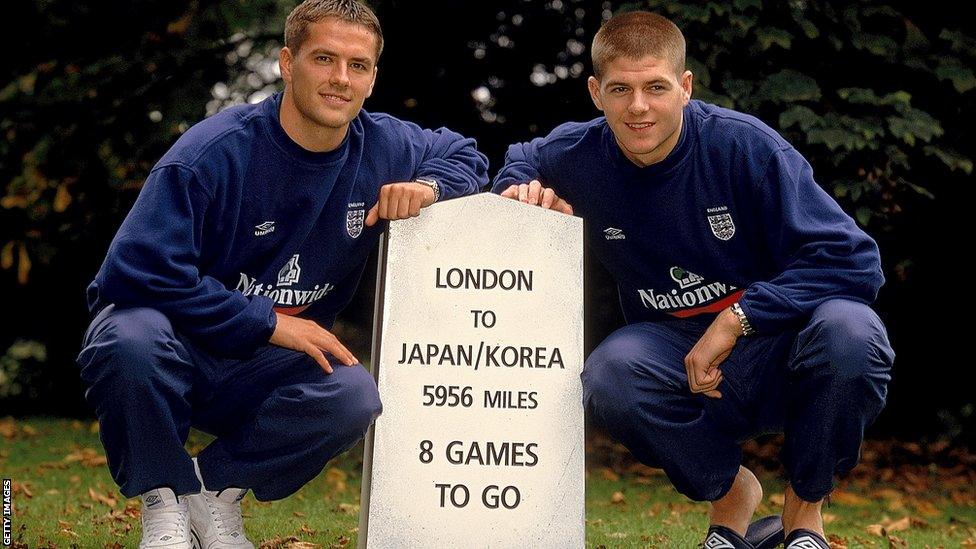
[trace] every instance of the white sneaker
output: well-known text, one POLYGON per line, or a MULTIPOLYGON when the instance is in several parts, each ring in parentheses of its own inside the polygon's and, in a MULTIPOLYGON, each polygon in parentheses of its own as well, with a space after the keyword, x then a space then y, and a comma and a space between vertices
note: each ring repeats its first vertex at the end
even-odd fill
POLYGON ((178 498, 170 488, 159 488, 142 494, 142 508, 141 512, 142 536, 139 546, 140 549, 192 549, 189 522, 189 511, 188 504, 185 498, 178 498))
MULTIPOLYGON (((190 526, 195 549, 254 549, 254 545, 248 540, 244 532, 240 503, 248 489, 230 488, 218 492, 208 491, 201 478, 201 493, 186 496, 189 506, 190 526)), ((193 463, 199 479, 201 475, 195 458, 193 463)))

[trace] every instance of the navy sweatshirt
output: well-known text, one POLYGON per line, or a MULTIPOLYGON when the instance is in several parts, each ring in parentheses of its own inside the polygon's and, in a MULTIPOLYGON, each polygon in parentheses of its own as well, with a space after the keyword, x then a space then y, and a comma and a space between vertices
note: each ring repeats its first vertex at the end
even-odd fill
POLYGON ((438 181, 442 200, 476 192, 487 183, 485 156, 476 151, 475 142, 443 128, 432 132, 384 114, 358 113, 339 149, 325 153, 309 152, 287 137, 278 118, 280 93, 256 105, 234 106, 190 128, 152 169, 139 196, 114 239, 102 266, 88 290, 88 305, 95 311, 113 302, 117 307, 151 307, 168 316, 177 331, 219 356, 245 356, 269 341, 276 324, 275 311, 315 320, 328 328, 354 293, 370 251, 375 248, 386 223, 364 226, 365 213, 376 203, 381 185, 424 177, 438 181))
POLYGON ((624 156, 603 116, 589 122, 562 124, 546 137, 511 146, 492 189, 499 193, 513 184, 538 179, 572 205, 576 214, 584 218, 588 244, 616 282, 627 323, 716 314, 738 300, 757 333, 770 333, 797 327, 820 303, 835 297, 871 303, 884 281, 877 246, 815 181, 809 163, 779 135, 754 117, 694 100, 684 108, 682 132, 675 148, 662 162, 640 168, 624 156))

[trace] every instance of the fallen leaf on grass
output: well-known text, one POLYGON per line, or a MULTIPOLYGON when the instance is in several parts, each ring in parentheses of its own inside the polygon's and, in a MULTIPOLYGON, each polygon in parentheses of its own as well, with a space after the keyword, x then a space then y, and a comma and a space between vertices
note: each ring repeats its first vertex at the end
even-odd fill
POLYGON ((135 498, 126 500, 125 505, 124 514, 132 518, 140 518, 141 514, 141 501, 135 498))
POLYGON ((617 491, 612 494, 610 501, 613 504, 620 504, 625 503, 626 499, 624 493, 617 491))
POLYGON ((334 492, 342 493, 346 491, 347 489, 346 481, 348 476, 346 472, 338 468, 332 467, 327 470, 325 474, 325 482, 331 487, 334 492))
POLYGON ((847 539, 838 535, 834 534, 828 534, 828 541, 830 549, 848 549, 848 543, 847 539))
POLYGON ((893 548, 904 547, 909 547, 906 541, 898 537, 894 536, 888 536, 888 545, 889 549, 893 548))
POLYGON ((100 467, 107 464, 107 457, 94 449, 85 447, 86 448, 78 448, 64 457, 63 461, 67 463, 78 463, 87 467, 100 467))
POLYGON ((277 536, 275 537, 261 542, 258 549, 314 549, 319 547, 319 545, 309 542, 303 541, 293 535, 283 539, 277 536))
POLYGON ((11 485, 11 489, 13 494, 22 494, 28 498, 32 498, 33 494, 30 488, 30 482, 22 482, 12 481, 11 485))
POLYGON ((608 481, 615 482, 620 480, 620 475, 615 472, 610 468, 604 467, 599 470, 602 479, 608 481))
POLYGON ((933 518, 941 515, 941 512, 932 502, 924 500, 917 500, 912 502, 912 505, 919 514, 929 518, 933 518))
POLYGON ((882 522, 887 532, 894 532, 908 530, 911 525, 911 519, 907 516, 903 517, 903 518, 896 521, 889 521, 888 523, 882 522))
POLYGON ((95 491, 92 487, 88 487, 88 494, 90 499, 96 502, 101 503, 110 507, 114 507, 118 503, 117 499, 111 496, 95 491))
POLYGON ((866 506, 870 504, 871 500, 859 495, 849 492, 839 490, 835 490, 830 496, 831 501, 842 505, 853 506, 866 506))
POLYGON ((71 537, 77 538, 80 536, 75 532, 73 531, 72 524, 66 521, 58 520, 59 533, 71 537))

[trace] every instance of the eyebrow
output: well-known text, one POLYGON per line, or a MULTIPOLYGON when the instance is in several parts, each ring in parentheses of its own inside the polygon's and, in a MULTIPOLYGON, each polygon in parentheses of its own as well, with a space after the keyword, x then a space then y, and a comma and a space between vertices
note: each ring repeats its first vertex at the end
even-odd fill
MULTIPOLYGON (((620 81, 613 80, 605 84, 605 87, 610 88, 610 87, 621 86, 634 87, 631 83, 620 81)), ((669 85, 669 83, 666 79, 660 78, 656 78, 645 82, 642 85, 660 84, 669 85)))
MULTIPOLYGON (((328 55, 334 57, 341 57, 340 55, 330 50, 322 48, 315 48, 309 53, 312 55, 316 55, 323 54, 328 55)), ((368 58, 360 57, 355 57, 350 60, 357 62, 367 65, 372 64, 372 59, 368 58)))

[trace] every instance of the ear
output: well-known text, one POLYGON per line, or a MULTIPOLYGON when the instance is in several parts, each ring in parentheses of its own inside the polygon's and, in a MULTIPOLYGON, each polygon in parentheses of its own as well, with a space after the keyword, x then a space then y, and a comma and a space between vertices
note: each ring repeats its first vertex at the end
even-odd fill
POLYGON ((371 96, 373 89, 375 85, 378 73, 378 66, 374 66, 374 69, 371 83, 365 97, 367 98, 371 96))
POLYGON ((283 47, 280 52, 279 59, 279 65, 282 78, 287 84, 290 84, 292 79, 292 67, 293 57, 288 47, 283 47))
POLYGON ((681 85, 684 94, 683 99, 683 105, 687 105, 691 98, 693 89, 693 73, 687 69, 681 76, 681 85))
POLYGON ((600 82, 594 76, 590 76, 587 81, 588 89, 592 100, 597 109, 602 112, 604 109, 600 92, 600 82))

